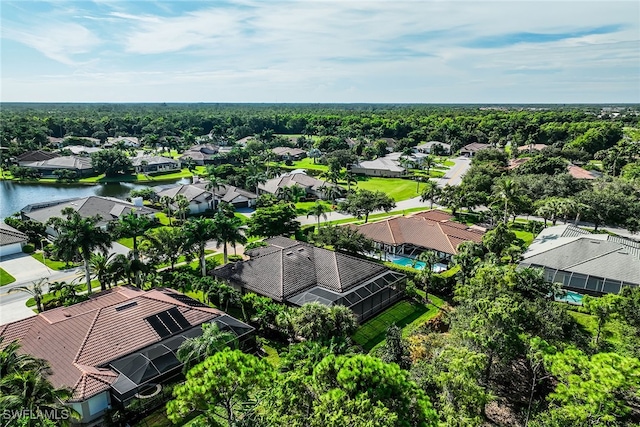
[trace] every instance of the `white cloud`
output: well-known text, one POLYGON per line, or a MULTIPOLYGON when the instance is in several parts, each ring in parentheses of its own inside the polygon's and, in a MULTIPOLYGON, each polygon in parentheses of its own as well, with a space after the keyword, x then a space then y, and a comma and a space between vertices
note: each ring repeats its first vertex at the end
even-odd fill
POLYGON ((59 23, 55 24, 48 24, 43 27, 33 28, 29 31, 8 29, 3 30, 3 36, 26 45, 37 50, 47 57, 68 65, 72 65, 77 62, 72 59, 75 55, 87 53, 100 44, 100 39, 89 30, 83 26, 75 23, 59 23))

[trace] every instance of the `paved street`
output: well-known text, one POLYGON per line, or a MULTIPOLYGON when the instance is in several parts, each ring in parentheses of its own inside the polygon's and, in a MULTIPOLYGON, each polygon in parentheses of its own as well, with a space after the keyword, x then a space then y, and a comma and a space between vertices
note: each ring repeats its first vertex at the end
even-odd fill
POLYGON ((444 187, 446 185, 459 185, 464 175, 468 170, 471 164, 471 159, 464 157, 460 157, 451 160, 456 164, 449 169, 448 169, 443 177, 439 179, 438 184, 440 187, 444 187))

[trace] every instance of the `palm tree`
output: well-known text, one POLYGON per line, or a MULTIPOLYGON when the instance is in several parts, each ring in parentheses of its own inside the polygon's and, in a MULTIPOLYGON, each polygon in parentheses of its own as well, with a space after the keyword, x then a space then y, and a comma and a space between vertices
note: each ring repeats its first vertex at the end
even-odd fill
POLYGON ((162 227, 157 229, 153 232, 146 235, 146 241, 144 247, 144 253, 155 261, 160 262, 169 262, 171 270, 173 270, 176 262, 184 251, 185 247, 185 234, 181 228, 171 227, 162 227))
POLYGON ((321 157, 322 156, 322 152, 319 149, 315 148, 311 148, 308 153, 308 157, 312 158, 313 159, 313 163, 315 164, 317 163, 317 159, 321 157))
POLYGON ((333 185, 326 185, 322 187, 321 187, 320 191, 322 192, 325 199, 328 199, 335 203, 336 198, 342 196, 342 192, 340 188, 340 187, 333 185))
POLYGON ((49 223, 56 231, 58 235, 56 242, 57 246, 72 248, 82 256, 84 263, 85 278, 87 287, 87 293, 91 295, 91 278, 89 265, 90 259, 92 253, 99 250, 106 253, 112 247, 111 235, 106 231, 96 226, 102 219, 98 216, 86 218, 81 217, 79 213, 72 208, 66 208, 61 211, 66 219, 56 217, 51 219, 49 223))
POLYGON ((176 205, 177 209, 177 213, 180 218, 185 222, 190 209, 189 204, 190 204, 188 200, 185 195, 179 194, 175 196, 174 201, 176 205))
POLYGON ((255 186, 255 194, 258 195, 259 193, 259 185, 266 183, 268 179, 266 174, 263 172, 256 172, 246 177, 246 184, 247 190, 255 186))
POLYGON ((322 203, 316 200, 316 203, 308 210, 307 214, 307 218, 310 216, 315 216, 317 219, 317 225, 318 233, 320 230, 320 220, 322 216, 326 222, 327 216, 326 212, 331 211, 328 207, 322 203))
POLYGON ((197 218, 186 222, 183 227, 186 238, 187 247, 193 247, 198 255, 199 259, 199 266, 202 277, 206 276, 205 249, 207 241, 216 238, 216 233, 217 231, 215 222, 213 220, 206 218, 197 218))
POLYGON ((352 183, 357 185, 357 180, 355 176, 351 171, 347 170, 347 171, 343 173, 341 177, 343 181, 347 184, 347 192, 349 193, 351 189, 351 185, 352 183))
POLYGON ((506 179, 499 180, 496 186, 495 192, 498 199, 504 203, 504 223, 507 224, 510 211, 509 210, 509 206, 513 205, 517 197, 517 184, 510 178, 504 178, 506 179))
POLYGON ((182 343, 178 349, 177 356, 180 361, 183 362, 183 373, 188 372, 194 365, 208 357, 211 356, 229 346, 236 346, 236 337, 233 333, 220 330, 217 324, 204 323, 202 326, 202 335, 192 338, 188 338, 182 343))
MULTIPOLYGON (((113 227, 113 231, 116 238, 129 237, 133 240, 133 258, 137 263, 139 260, 138 241, 138 237, 143 236, 146 231, 152 226, 152 222, 148 217, 143 215, 139 216, 132 211, 118 220, 113 227)), ((136 276, 136 286, 140 288, 140 275, 139 272, 136 276)))
POLYGON ((430 169, 436 165, 437 163, 435 157, 434 157, 430 155, 426 155, 421 161, 421 166, 426 170, 427 174, 428 177, 430 173, 430 169))
POLYGON ((217 177, 212 173, 208 178, 208 182, 206 186, 206 190, 212 192, 212 201, 211 207, 214 211, 217 205, 216 194, 216 190, 220 189, 226 182, 222 179, 217 177))
POLYGON ((48 367, 46 361, 34 357, 28 354, 19 353, 20 343, 16 340, 11 342, 2 349, 4 338, 0 336, 0 358, 0 379, 5 377, 15 372, 34 371, 46 371, 48 367))
POLYGON ((162 196, 160 199, 160 203, 163 207, 163 211, 167 216, 169 220, 169 226, 173 225, 172 224, 171 220, 172 214, 172 210, 171 206, 173 202, 172 198, 168 196, 162 196))
POLYGON ((422 190, 421 197, 422 202, 430 201, 430 209, 432 209, 434 202, 440 195, 441 191, 436 182, 428 180, 425 184, 422 190))
POLYGON ((433 275, 433 269, 434 265, 438 262, 438 257, 434 251, 430 250, 422 252, 418 257, 418 260, 424 262, 425 264, 424 268, 420 272, 418 276, 422 283, 423 283, 425 292, 427 292, 427 288, 430 281, 433 275))
POLYGON ((235 248, 238 243, 242 244, 246 243, 247 240, 240 230, 241 220, 235 217, 229 217, 221 213, 217 213, 213 219, 215 230, 216 247, 223 246, 223 258, 225 265, 228 261, 227 244, 231 244, 235 248))
POLYGON ((48 282, 48 278, 42 278, 32 282, 31 286, 22 286, 11 288, 7 293, 21 292, 29 294, 35 301, 37 305, 38 312, 44 312, 42 302, 44 294, 44 287, 48 282))
POLYGON ((111 286, 112 266, 112 262, 115 254, 110 254, 105 256, 105 254, 97 254, 95 253, 91 255, 89 266, 92 275, 97 278, 99 282, 101 287, 101 291, 107 290, 107 285, 111 286))

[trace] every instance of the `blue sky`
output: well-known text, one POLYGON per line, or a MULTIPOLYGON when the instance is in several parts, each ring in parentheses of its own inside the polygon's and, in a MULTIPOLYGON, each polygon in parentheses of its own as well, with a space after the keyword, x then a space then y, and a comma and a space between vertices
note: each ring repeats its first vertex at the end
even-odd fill
POLYGON ((0 4, 1 42, 1 77, 0 100, 6 102, 371 102, 400 103, 603 103, 640 102, 640 1, 450 1, 335 0, 273 1, 234 0, 224 1, 47 1, 2 0, 0 4))

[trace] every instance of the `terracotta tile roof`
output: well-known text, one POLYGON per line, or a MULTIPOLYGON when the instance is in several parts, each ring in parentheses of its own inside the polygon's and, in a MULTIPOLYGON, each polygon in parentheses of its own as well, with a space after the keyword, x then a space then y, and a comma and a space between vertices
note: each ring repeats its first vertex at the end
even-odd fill
POLYGON ((176 307, 192 327, 224 314, 218 310, 207 307, 191 306, 171 296, 180 294, 174 290, 161 288, 145 292, 134 288, 120 287, 96 295, 88 301, 68 307, 51 310, 30 318, 0 326, 0 335, 4 338, 3 347, 18 338, 22 351, 47 360, 52 367, 51 381, 55 387, 69 386, 73 391, 72 401, 81 401, 107 389, 117 376, 113 370, 101 368, 111 361, 162 340, 160 336, 144 318, 176 307))
POLYGON ((577 179, 584 179, 593 180, 598 178, 600 174, 596 172, 589 171, 575 165, 568 165, 567 170, 568 168, 568 173, 572 176, 577 179))
POLYGON ((432 210, 405 217, 397 217, 361 225, 357 229, 367 237, 377 242, 395 246, 403 244, 409 244, 450 254, 457 254, 456 249, 459 243, 466 241, 480 242, 485 232, 451 220, 452 216, 445 212, 436 210, 432 210))

